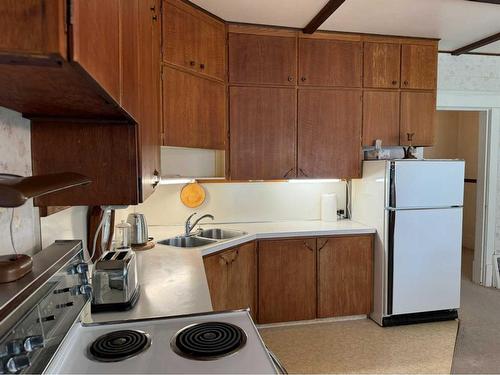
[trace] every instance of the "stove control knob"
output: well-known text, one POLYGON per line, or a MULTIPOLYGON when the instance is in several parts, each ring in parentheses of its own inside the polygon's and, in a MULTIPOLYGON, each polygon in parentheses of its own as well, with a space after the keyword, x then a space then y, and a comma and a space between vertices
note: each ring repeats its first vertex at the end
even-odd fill
POLYGON ((8 359, 5 365, 5 369, 10 373, 16 373, 22 370, 27 368, 31 365, 29 357, 26 355, 18 355, 12 357, 8 359))
POLYGON ((24 350, 23 341, 19 339, 16 339, 11 341, 6 344, 7 353, 10 355, 16 355, 21 354, 24 350))
POLYGON ((71 290, 71 294, 74 295, 85 295, 90 296, 92 293, 92 286, 89 284, 83 284, 73 287, 71 290))
POLYGON ((25 352, 32 352, 36 350, 44 347, 44 341, 43 336, 39 335, 34 335, 36 336, 30 336, 26 338, 25 339, 23 344, 25 352))
POLYGON ((89 268, 88 264, 83 262, 76 265, 75 268, 76 273, 81 274, 86 274, 88 272, 89 268))

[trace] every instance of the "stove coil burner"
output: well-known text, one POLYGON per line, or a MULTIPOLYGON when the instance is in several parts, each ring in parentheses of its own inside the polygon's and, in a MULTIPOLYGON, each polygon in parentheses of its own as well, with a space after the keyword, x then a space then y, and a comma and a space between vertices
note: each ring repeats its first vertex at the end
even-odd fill
POLYGON ((230 355, 242 348, 246 343, 247 338, 245 332, 240 328, 230 323, 218 322, 206 322, 191 325, 184 328, 178 332, 171 340, 171 346, 175 353, 186 358, 197 360, 213 360, 230 355))
POLYGON ((124 360, 135 356, 149 348, 151 344, 151 339, 148 334, 137 330, 121 330, 108 333, 97 338, 90 346, 88 350, 91 358, 100 362, 115 362, 124 360))

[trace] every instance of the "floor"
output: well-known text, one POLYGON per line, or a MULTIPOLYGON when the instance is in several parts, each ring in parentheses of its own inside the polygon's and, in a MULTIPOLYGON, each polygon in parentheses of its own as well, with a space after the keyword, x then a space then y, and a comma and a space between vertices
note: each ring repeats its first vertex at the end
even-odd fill
POLYGON ((454 321, 397 327, 382 328, 372 321, 367 319, 358 320, 286 326, 260 329, 261 334, 266 344, 281 360, 289 373, 446 373, 450 373, 458 323, 454 321))
POLYGON ((463 252, 462 273, 461 308, 459 313, 460 323, 455 352, 453 360, 452 373, 461 374, 488 373, 500 373, 500 290, 492 288, 485 288, 471 282, 473 251, 465 248, 463 252))

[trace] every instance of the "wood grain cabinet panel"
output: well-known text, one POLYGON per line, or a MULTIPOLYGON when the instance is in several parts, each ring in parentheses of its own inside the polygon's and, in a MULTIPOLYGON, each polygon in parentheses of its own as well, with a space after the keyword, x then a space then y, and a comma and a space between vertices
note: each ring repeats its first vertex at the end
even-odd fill
POLYGON ((253 242, 238 247, 215 254, 206 256, 203 258, 205 270, 209 287, 212 304, 214 311, 220 311, 249 308, 254 319, 258 316, 256 315, 257 281, 257 261, 256 244, 253 242))
POLYGON ((221 22, 212 18, 198 10, 178 0, 164 1, 163 10, 163 53, 163 57, 166 62, 223 80, 226 74, 225 56, 226 52, 226 40, 225 25, 221 22))
POLYGON ((407 44, 402 46, 401 61, 401 87, 405 89, 413 89, 436 90, 437 82, 437 46, 433 45, 415 45, 407 44))
POLYGON ((265 180, 289 178, 295 176, 296 152, 296 90, 291 88, 234 87, 230 87, 230 175, 233 180, 265 180))
POLYGON ((313 89, 301 89, 298 95, 298 176, 304 178, 350 178, 361 177, 361 160, 362 94, 360 90, 335 90, 313 89))
POLYGON ((384 43, 364 42, 364 82, 363 86, 369 88, 399 88, 400 84, 400 56, 401 48, 400 44, 384 43))
POLYGON ((409 145, 408 134, 412 135, 412 144, 415 146, 432 146, 435 142, 436 108, 436 96, 435 92, 401 92, 401 109, 400 132, 400 145, 409 145))
POLYGON ((297 239, 295 240, 281 240, 259 241, 258 245, 259 289, 258 322, 262 324, 269 323, 304 320, 316 318, 316 239, 297 239))
POLYGON ((121 86, 120 77, 120 29, 119 25, 120 13, 120 0, 73 0, 73 33, 72 37, 73 47, 73 60, 79 64, 119 103, 121 86))
POLYGON ((225 88, 224 84, 172 68, 164 65, 163 96, 164 145, 173 146, 212 149, 224 149, 226 136, 225 88))
POLYGON ((296 38, 292 37, 287 37, 263 35, 255 35, 236 33, 229 33, 228 42, 228 47, 229 83, 236 83, 266 84, 287 85, 295 85, 297 65, 296 60, 296 38))
POLYGON ((340 41, 335 40, 309 39, 299 38, 299 85, 320 86, 347 87, 361 87, 362 79, 362 46, 361 42, 340 41))
POLYGON ((372 299, 373 267, 373 250, 372 246, 373 236, 347 236, 345 237, 318 238, 318 318, 324 318, 338 316, 360 315, 369 314, 371 310, 372 299))
POLYGON ((399 145, 399 135, 400 131, 399 127, 400 117, 400 93, 397 91, 375 91, 365 90, 363 94, 363 146, 374 146, 377 139, 382 140, 382 144, 388 146, 395 146, 399 145))

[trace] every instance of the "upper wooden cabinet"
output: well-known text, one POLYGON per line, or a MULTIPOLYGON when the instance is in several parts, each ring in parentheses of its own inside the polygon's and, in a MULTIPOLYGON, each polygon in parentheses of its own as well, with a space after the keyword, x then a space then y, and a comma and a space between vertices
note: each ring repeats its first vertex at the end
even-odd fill
POLYGON ((209 287, 212 304, 214 311, 222 311, 249 308, 253 318, 257 319, 257 255, 255 242, 251 242, 237 247, 214 254, 203 257, 205 271, 209 287))
POLYGON ((362 79, 362 43, 355 41, 349 41, 325 39, 305 38, 299 38, 299 85, 318 86, 347 87, 361 87, 362 79))
POLYGON ((363 129, 362 134, 363 146, 374 146, 377 139, 382 140, 382 144, 386 146, 392 146, 399 145, 400 131, 400 95, 399 91, 393 90, 365 90, 363 94, 363 129))
POLYGON ((58 0, 1 0, 0 9, 0 54, 22 54, 37 55, 43 60, 43 56, 52 56, 57 55, 63 58, 67 57, 67 42, 65 37, 67 28, 66 17, 66 1, 58 0))
POLYGON ((370 234, 365 236, 350 236, 323 238, 317 239, 318 255, 318 318, 325 318, 337 316, 364 315, 369 314, 371 310, 373 290, 373 238, 370 234))
POLYGON ((437 83, 437 45, 420 45, 406 44, 402 46, 401 59, 401 87, 405 89, 412 89, 435 90, 437 83))
POLYGON ((305 178, 354 178, 361 176, 361 126, 362 90, 354 90, 305 89, 300 89, 298 95, 298 177, 305 178))
POLYGON ((228 40, 228 51, 229 83, 238 83, 288 85, 296 85, 297 66, 296 59, 296 45, 297 41, 295 35, 288 36, 256 35, 237 33, 229 33, 228 40))
POLYGON ((400 58, 401 48, 400 44, 387 43, 364 42, 364 87, 371 88, 399 88, 400 84, 400 58))
POLYGON ((164 145, 173 146, 212 149, 224 149, 227 135, 226 128, 226 102, 225 85, 217 81, 203 78, 165 65, 163 83, 164 145))
POLYGON ((409 145, 408 136, 412 137, 412 144, 415 146, 432 146, 435 141, 436 105, 436 92, 420 92, 414 91, 412 92, 401 92, 401 111, 400 134, 400 145, 409 145))
POLYGON ((166 0, 163 6, 163 55, 164 61, 198 73, 224 80, 226 76, 226 50, 225 46, 226 36, 224 23, 211 17, 180 0, 166 0))
POLYGON ((316 319, 316 238, 309 239, 275 240, 258 241, 258 283, 259 287, 258 322, 262 324, 280 322, 312 319, 316 319))
POLYGON ((296 90, 292 88, 235 87, 230 87, 230 94, 230 174, 232 179, 241 180, 281 179, 294 177, 296 172, 296 90))

